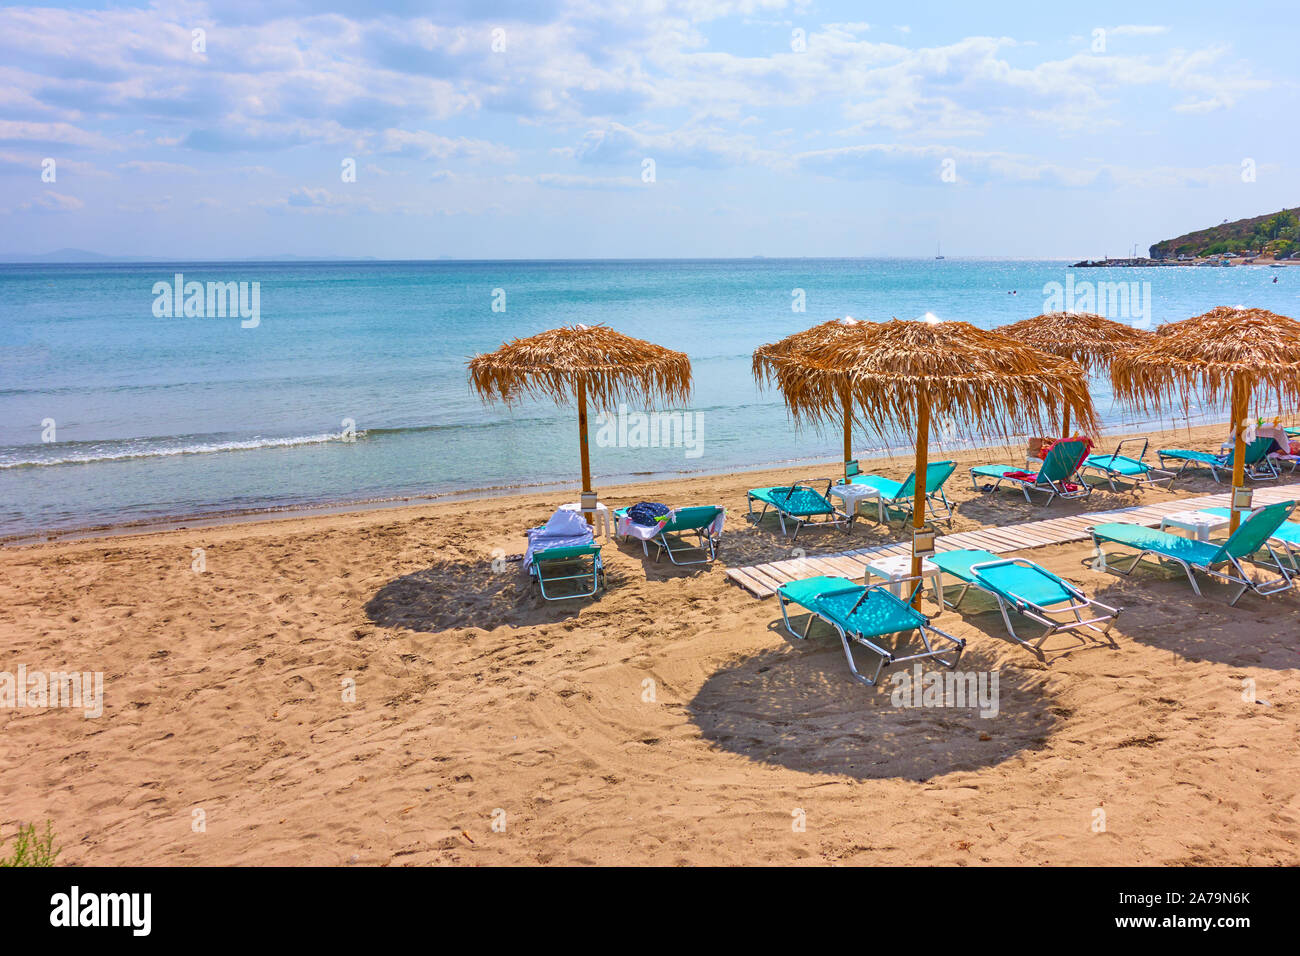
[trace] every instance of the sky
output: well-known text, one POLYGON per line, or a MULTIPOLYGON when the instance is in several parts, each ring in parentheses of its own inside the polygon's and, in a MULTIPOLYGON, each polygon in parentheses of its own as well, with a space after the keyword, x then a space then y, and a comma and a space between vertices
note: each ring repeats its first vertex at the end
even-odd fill
POLYGON ((1296 175, 1300 7, 1292 3, 852 3, 801 0, 323 0, 127 3, 0 7, 0 254, 29 256, 69 246, 108 254, 189 258, 294 256, 405 258, 623 258, 935 255, 1039 258, 1119 256, 1192 229, 1300 204, 1296 175))

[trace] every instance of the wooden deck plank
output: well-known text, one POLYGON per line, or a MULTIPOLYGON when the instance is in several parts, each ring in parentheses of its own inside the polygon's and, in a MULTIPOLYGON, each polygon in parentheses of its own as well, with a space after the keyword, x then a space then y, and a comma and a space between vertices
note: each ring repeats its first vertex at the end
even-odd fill
POLYGON ((761 599, 770 596, 776 592, 754 577, 744 568, 734 568, 727 571, 727 576, 742 587, 761 599))
MULTIPOLYGON (((1009 526, 984 528, 941 536, 936 541, 936 550, 981 549, 999 554, 1087 540, 1086 528, 1096 524, 1113 521, 1156 527, 1164 516, 1177 511, 1229 506, 1231 494, 1227 488, 1222 492, 1096 512, 1042 519, 1009 526)), ((856 579, 864 574, 867 563, 879 557, 901 556, 910 553, 911 542, 906 540, 889 544, 868 546, 811 557, 786 559, 768 564, 729 569, 727 577, 760 598, 770 596, 782 582, 819 575, 849 576, 856 579)), ((1260 487, 1255 488, 1255 505, 1300 500, 1300 485, 1260 487)))
POLYGON ((769 566, 754 566, 746 569, 756 581, 763 585, 773 592, 782 584, 800 579, 792 575, 785 575, 778 572, 773 572, 769 566))

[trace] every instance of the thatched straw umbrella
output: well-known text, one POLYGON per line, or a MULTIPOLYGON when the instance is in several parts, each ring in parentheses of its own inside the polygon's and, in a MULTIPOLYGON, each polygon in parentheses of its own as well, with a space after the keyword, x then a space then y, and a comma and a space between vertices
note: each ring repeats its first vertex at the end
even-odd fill
POLYGON ((639 402, 651 407, 661 398, 672 404, 687 402, 691 388, 691 366, 687 355, 618 332, 604 325, 564 327, 509 341, 493 352, 476 356, 468 362, 471 385, 487 403, 496 399, 510 406, 524 397, 549 398, 562 405, 575 398, 578 408, 579 442, 583 494, 592 493, 589 460, 587 411, 588 401, 598 409, 613 413, 620 402, 639 402))
POLYGON ((1161 326, 1148 343, 1118 355, 1112 363, 1112 382, 1117 396, 1141 408, 1158 408, 1177 394, 1185 411, 1195 393, 1212 405, 1229 399, 1235 437, 1233 481, 1234 495, 1230 532, 1239 526, 1238 491, 1244 488, 1244 437, 1250 400, 1275 397, 1279 406, 1300 402, 1300 322, 1262 309, 1219 307, 1199 316, 1161 326))
MULTIPOLYGON (((1050 312, 1000 327, 998 331, 1041 351, 1050 353, 1077 363, 1090 375, 1108 368, 1112 358, 1118 351, 1140 345, 1151 337, 1151 333, 1092 313, 1074 312, 1050 312)), ((1062 425, 1062 437, 1070 437, 1070 416, 1067 408, 1062 425)))
MULTIPOLYGON (((782 359, 803 354, 814 348, 834 343, 843 343, 869 334, 874 324, 850 317, 846 317, 828 321, 798 333, 794 333, 775 343, 761 346, 753 353, 752 370, 760 388, 776 383, 776 368, 782 359)), ((842 399, 843 419, 843 455, 846 465, 852 458, 852 406, 846 380, 842 399)))
MULTIPOLYGON (((1059 423, 1059 411, 1070 410, 1081 425, 1095 427, 1096 422, 1083 371, 1077 364, 1031 348, 995 332, 982 330, 964 322, 894 321, 867 325, 864 334, 840 338, 773 361, 775 379, 795 420, 838 421, 844 414, 845 394, 860 408, 864 424, 884 436, 902 427, 916 428, 913 529, 922 529, 925 519, 925 482, 931 415, 936 414, 976 434, 1008 440, 1013 432, 1059 423)), ((912 575, 920 575, 922 558, 913 546, 912 575)))

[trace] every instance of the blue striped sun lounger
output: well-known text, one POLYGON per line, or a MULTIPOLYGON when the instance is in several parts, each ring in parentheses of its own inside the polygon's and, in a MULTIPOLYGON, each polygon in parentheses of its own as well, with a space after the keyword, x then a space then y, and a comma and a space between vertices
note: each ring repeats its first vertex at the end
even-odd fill
POLYGON ((949 669, 956 668, 966 642, 933 627, 926 617, 879 585, 863 586, 843 577, 816 577, 787 583, 778 587, 777 594, 785 627, 793 637, 806 639, 814 620, 821 620, 833 627, 839 635, 850 670, 854 679, 868 686, 875 686, 886 666, 931 658, 949 669), (899 657, 875 640, 893 634, 909 633, 917 631, 925 648, 925 652, 899 657), (869 678, 858 672, 852 652, 851 643, 856 643, 874 652, 879 658, 873 677, 869 678), (807 609, 809 617, 802 633, 795 630, 789 619, 788 604, 807 609), (934 647, 933 638, 941 639, 946 645, 941 649, 934 647))
POLYGON ((1041 646, 1047 638, 1058 632, 1085 630, 1101 635, 1113 648, 1118 646, 1109 632, 1121 610, 1087 597, 1079 588, 1035 563, 1023 558, 1004 558, 984 550, 955 550, 935 554, 929 558, 943 573, 956 578, 964 585, 956 600, 944 604, 956 610, 972 587, 994 597, 1010 636, 1042 657, 1041 646), (1044 632, 1032 642, 1021 637, 1014 628, 1010 614, 1012 610, 1044 627, 1044 632), (1093 615, 1095 609, 1103 613, 1085 618, 1085 614, 1093 615))

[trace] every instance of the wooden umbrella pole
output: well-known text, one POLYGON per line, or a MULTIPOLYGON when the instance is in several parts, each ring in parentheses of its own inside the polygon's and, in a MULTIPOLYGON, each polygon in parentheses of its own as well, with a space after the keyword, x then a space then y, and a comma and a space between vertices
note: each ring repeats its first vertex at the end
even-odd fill
MULTIPOLYGON (((842 401, 844 412, 843 460, 846 465, 852 458, 852 447, 851 436, 852 432, 851 395, 847 387, 842 390, 842 401)), ((849 478, 846 472, 845 479, 849 478)))
POLYGON ((1232 386, 1231 405, 1234 423, 1233 480, 1233 497, 1229 528, 1229 534, 1236 532, 1240 522, 1240 515, 1236 508, 1237 490, 1244 487, 1245 476, 1244 467, 1245 445, 1244 435, 1248 410, 1248 393, 1240 375, 1234 375, 1232 386))
POLYGON ((1061 438, 1064 440, 1070 438, 1070 410, 1067 403, 1064 407, 1063 412, 1062 433, 1061 438))
MULTIPOLYGON (((917 400, 918 414, 914 487, 913 522, 914 532, 924 527, 926 508, 926 500, 925 496, 928 455, 928 439, 930 424, 930 412, 928 395, 923 387, 919 392, 917 400)), ((914 585, 919 584, 923 558, 917 553, 914 534, 912 553, 911 573, 914 585)), ((918 585, 912 603, 913 607, 919 611, 921 600, 921 590, 918 585)))
MULTIPOLYGON (((592 491, 591 484, 588 441, 588 427, 585 385, 584 380, 579 376, 576 385, 576 390, 579 418, 579 438, 581 462, 582 492, 586 494, 592 491)), ((594 524, 594 514, 586 511, 585 515, 588 525, 594 524)))

